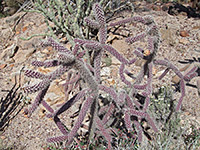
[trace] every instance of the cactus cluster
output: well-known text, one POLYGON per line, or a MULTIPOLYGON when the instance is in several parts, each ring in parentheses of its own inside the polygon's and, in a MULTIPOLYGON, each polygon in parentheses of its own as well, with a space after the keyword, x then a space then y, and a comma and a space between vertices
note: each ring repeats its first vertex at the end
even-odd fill
POLYGON ((176 67, 166 59, 162 60, 156 59, 156 54, 159 49, 160 36, 158 28, 152 16, 135 16, 118 21, 110 24, 106 23, 106 19, 102 8, 98 2, 93 5, 94 20, 86 16, 84 20, 86 25, 99 31, 98 41, 89 40, 78 38, 74 39, 75 46, 74 44, 72 51, 69 50, 60 44, 56 42, 51 38, 41 44, 44 46, 51 45, 58 53, 57 59, 45 61, 44 62, 38 61, 32 62, 32 65, 39 67, 58 67, 54 72, 48 74, 44 74, 31 70, 25 70, 25 75, 29 77, 41 79, 41 82, 32 86, 27 86, 22 89, 27 93, 39 92, 31 106, 24 111, 30 116, 37 108, 41 103, 48 111, 47 117, 53 118, 54 122, 61 131, 62 135, 57 137, 49 137, 46 141, 51 142, 67 141, 67 144, 70 144, 76 136, 88 111, 90 111, 90 123, 88 129, 89 135, 89 139, 93 138, 96 139, 101 135, 106 139, 108 149, 112 149, 112 145, 114 137, 117 133, 113 125, 118 116, 122 121, 125 135, 138 140, 141 144, 143 137, 143 130, 142 121, 146 121, 151 128, 157 133, 159 130, 152 116, 149 114, 148 109, 151 100, 153 76, 152 71, 154 65, 161 65, 167 68, 160 77, 160 80, 162 78, 171 70, 180 77, 180 86, 181 96, 176 107, 177 112, 180 109, 182 101, 185 95, 185 83, 198 75, 198 67, 193 67, 187 74, 183 75, 177 67, 176 67), (133 44, 135 42, 146 38, 148 42, 147 50, 140 47, 133 51, 136 57, 134 58, 127 58, 121 54, 114 48, 110 45, 106 43, 107 37, 107 26, 118 26, 132 22, 140 23, 146 26, 146 30, 138 35, 132 37, 128 37, 125 41, 129 44, 133 44), (44 98, 52 81, 58 78, 66 72, 69 72, 73 69, 79 72, 72 78, 66 82, 65 86, 67 87, 71 84, 76 84, 82 79, 87 85, 86 87, 81 89, 78 93, 74 94, 72 98, 66 100, 66 102, 56 110, 55 110, 46 102, 44 98), (121 64, 118 71, 121 80, 129 90, 123 90, 119 91, 111 87, 106 86, 102 82, 100 73, 101 69, 102 56, 104 52, 108 52, 120 62, 121 64), (67 131, 64 124, 59 120, 59 115, 66 111, 79 100, 83 100, 83 103, 76 121, 71 131, 67 131), (135 78, 131 72, 126 69, 127 65, 133 67, 138 58, 145 60, 145 62, 137 76, 135 78), (111 100, 103 106, 99 105, 100 94, 102 91, 111 96, 111 100), (92 51, 94 55, 92 64, 90 64, 83 59, 87 52, 88 51, 92 51), (133 78, 134 82, 127 81, 127 76, 133 78), (112 120, 114 116, 114 121, 112 120))

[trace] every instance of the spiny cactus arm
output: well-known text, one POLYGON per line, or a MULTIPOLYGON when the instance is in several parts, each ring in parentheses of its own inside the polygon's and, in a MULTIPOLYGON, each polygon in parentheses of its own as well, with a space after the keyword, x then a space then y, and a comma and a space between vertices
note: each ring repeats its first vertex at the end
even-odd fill
POLYGON ((126 94, 126 101, 127 105, 130 109, 134 109, 134 107, 133 102, 138 109, 143 106, 137 101, 133 99, 132 100, 128 94, 126 94))
POLYGON ((92 42, 94 43, 85 43, 83 46, 88 49, 91 50, 99 51, 103 49, 102 48, 101 44, 97 42, 92 42))
POLYGON ((63 85, 66 86, 70 84, 73 84, 77 82, 80 78, 80 74, 75 75, 72 79, 71 79, 65 82, 63 85))
POLYGON ((160 80, 171 70, 168 68, 166 69, 165 70, 160 76, 159 79, 160 80))
POLYGON ((139 122, 135 120, 133 122, 134 126, 135 125, 138 138, 139 143, 142 143, 143 135, 142 128, 139 122))
POLYGON ((147 110, 150 103, 150 97, 148 95, 145 99, 145 103, 142 110, 143 112, 147 112, 145 111, 147 110))
POLYGON ((75 57, 77 55, 79 48, 80 50, 80 45, 79 44, 75 44, 75 46, 74 46, 72 51, 75 57))
POLYGON ((131 81, 130 83, 125 77, 124 74, 125 64, 123 63, 121 63, 119 70, 119 74, 122 81, 123 82, 130 87, 131 87, 132 83, 131 85, 131 81))
POLYGON ((122 25, 127 23, 132 22, 133 19, 131 18, 127 18, 116 22, 110 23, 109 26, 113 26, 122 25))
POLYGON ((100 28, 100 24, 96 21, 89 19, 91 18, 85 17, 84 20, 86 24, 90 27, 94 29, 99 29, 100 28))
POLYGON ((112 115, 113 111, 114 113, 115 106, 112 102, 109 106, 109 107, 106 111, 106 113, 103 118, 102 121, 103 124, 106 124, 112 115))
MULTIPOLYGON (((129 65, 130 65, 136 62, 137 58, 134 58, 129 61, 129 65)), ((126 71, 125 73, 127 74, 126 71)))
POLYGON ((64 125, 56 115, 54 118, 54 121, 57 126, 61 132, 62 134, 67 135, 68 133, 68 132, 65 127, 64 125))
POLYGON ((41 61, 36 61, 38 60, 32 62, 32 64, 33 66, 42 67, 42 66, 46 68, 47 67, 53 67, 61 65, 59 64, 61 63, 57 60, 48 60, 43 62, 41 61))
POLYGON ((185 84, 183 79, 181 79, 180 84, 181 97, 179 99, 178 103, 176 107, 176 111, 178 111, 180 109, 183 99, 185 95, 185 84))
POLYGON ((116 100, 117 102, 118 96, 114 89, 110 87, 108 87, 104 85, 99 85, 99 90, 101 90, 109 94, 110 94, 110 95, 115 102, 116 100))
POLYGON ((140 51, 139 50, 135 50, 133 53, 137 56, 141 58, 144 58, 144 54, 140 51))
POLYGON ((129 114, 132 115, 136 116, 137 117, 141 117, 145 118, 146 114, 146 112, 141 111, 133 109, 129 109, 129 114))
POLYGON ((47 41, 42 42, 42 44, 40 45, 45 46, 51 46, 56 50, 59 52, 67 53, 68 54, 72 54, 72 52, 60 44, 56 42, 53 38, 48 38, 47 41))
POLYGON ((25 70, 24 72, 24 76, 25 75, 28 77, 39 79, 43 79, 47 76, 43 74, 42 73, 31 70, 25 70))
POLYGON ((59 136, 55 137, 47 138, 47 142, 49 143, 53 143, 60 142, 67 140, 68 136, 69 135, 62 135, 64 136, 59 136))
POLYGON ((86 96, 87 92, 89 89, 83 89, 83 90, 78 93, 79 94, 74 95, 71 99, 66 102, 53 114, 49 115, 49 117, 52 116, 52 117, 57 116, 61 114, 67 110, 74 104, 79 100, 85 96, 86 96))
POLYGON ((112 149, 111 143, 112 139, 111 135, 109 133, 109 129, 105 129, 104 124, 97 115, 95 118, 95 119, 98 129, 100 130, 102 135, 105 137, 108 142, 108 149, 112 149))
POLYGON ((47 75, 47 78, 51 81, 52 81, 64 74, 64 73, 68 71, 72 68, 72 64, 70 67, 70 64, 67 64, 68 66, 63 65, 61 66, 53 72, 47 75))
POLYGON ((75 62, 75 58, 74 55, 63 53, 58 53, 57 59, 61 62, 65 64, 66 65, 67 64, 71 64, 74 60, 75 62))
POLYGON ((51 113, 54 113, 54 111, 52 107, 44 100, 42 100, 41 103, 45 108, 45 109, 51 113))
POLYGON ((101 51, 97 52, 96 57, 94 59, 94 70, 95 80, 98 82, 96 83, 100 83, 101 77, 101 73, 100 75, 101 71, 101 64, 102 50, 99 50, 101 51))
POLYGON ((193 78, 199 75, 198 74, 197 72, 196 72, 198 68, 197 66, 194 66, 188 73, 184 75, 184 79, 185 81, 189 81, 193 78))
POLYGON ((75 62, 75 66, 77 70, 78 70, 80 74, 82 79, 84 79, 89 86, 89 88, 93 90, 94 91, 96 91, 98 87, 98 84, 94 77, 83 61, 79 60, 76 60, 75 62))
POLYGON ((132 125, 129 113, 127 112, 129 111, 125 111, 124 114, 124 119, 126 127, 128 131, 128 132, 133 131, 132 125))
POLYGON ((81 109, 79 113, 78 119, 77 120, 74 125, 72 129, 69 133, 68 136, 68 140, 67 144, 70 144, 73 140, 73 139, 77 133, 78 129, 80 128, 86 114, 92 103, 94 99, 94 98, 93 96, 89 96, 86 100, 81 109))
POLYGON ((150 52, 151 54, 154 50, 154 44, 155 38, 151 36, 149 37, 148 38, 148 44, 147 48, 150 52))
POLYGON ((31 63, 33 67, 34 66, 40 67, 44 66, 44 62, 35 60, 36 61, 34 61, 31 63))
POLYGON ((145 24, 146 21, 145 21, 144 17, 139 16, 135 16, 133 17, 124 19, 114 23, 112 23, 108 26, 113 26, 122 25, 128 23, 130 23, 134 21, 136 22, 140 22, 144 24, 145 24))
POLYGON ((184 77, 177 67, 176 67, 171 63, 167 60, 154 60, 153 63, 156 64, 165 66, 173 70, 176 74, 177 75, 182 79, 184 78, 184 77))
POLYGON ((151 62, 149 63, 148 64, 148 72, 147 85, 146 90, 149 96, 152 92, 152 81, 153 75, 152 71, 153 67, 153 63, 151 62))
POLYGON ((102 114, 106 113, 110 106, 111 105, 107 105, 100 107, 100 108, 98 112, 98 115, 102 115, 102 114))
POLYGON ((38 91, 42 90, 46 88, 50 85, 50 80, 46 79, 43 80, 37 84, 36 84, 32 86, 27 86, 23 88, 24 92, 27 93, 34 93, 38 91))
POLYGON ((141 33, 135 36, 127 38, 126 39, 125 41, 130 44, 131 44, 135 42, 143 39, 147 36, 146 32, 142 32, 144 33, 141 33))
POLYGON ((133 79, 137 79, 136 78, 133 74, 134 73, 129 72, 126 68, 124 71, 124 72, 126 75, 133 79))
POLYGON ((26 110, 28 114, 28 117, 30 117, 35 110, 36 110, 39 105, 43 100, 44 97, 48 90, 49 86, 48 84, 46 87, 39 92, 31 106, 28 110, 26 110))
POLYGON ((125 103, 126 95, 127 95, 126 91, 122 89, 121 89, 118 94, 118 99, 117 103, 120 105, 126 104, 125 103))
POLYGON ((146 88, 148 84, 141 85, 139 84, 134 84, 134 86, 132 86, 136 89, 141 90, 147 89, 146 88))
POLYGON ((104 47, 103 48, 110 53, 115 57, 121 62, 125 64, 126 66, 129 62, 126 58, 122 57, 124 56, 122 55, 114 48, 113 47, 106 44, 102 46, 104 47))
POLYGON ((105 27, 101 27, 99 30, 99 41, 101 44, 105 44, 107 39, 107 28, 105 27))
POLYGON ((158 132, 158 129, 155 124, 153 120, 147 112, 145 115, 145 118, 149 124, 155 132, 158 132))
POLYGON ((100 26, 105 26, 106 22, 104 15, 104 12, 102 8, 99 3, 95 3, 93 6, 93 10, 95 15, 95 19, 99 22, 100 26))

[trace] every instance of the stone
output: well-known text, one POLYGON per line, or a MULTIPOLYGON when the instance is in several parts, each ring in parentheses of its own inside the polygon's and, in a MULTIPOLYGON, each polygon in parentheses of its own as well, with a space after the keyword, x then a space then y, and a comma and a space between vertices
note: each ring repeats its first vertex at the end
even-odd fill
POLYGON ((161 28, 160 30, 162 41, 166 41, 169 45, 174 46, 177 44, 176 37, 176 30, 168 27, 167 29, 165 28, 161 28))
POLYGON ((0 70, 5 68, 7 65, 8 64, 1 64, 0 66, 0 70))
POLYGON ((186 39, 179 39, 179 43, 185 45, 189 44, 190 42, 186 39))
POLYGON ((185 37, 189 36, 189 33, 187 31, 183 30, 181 31, 180 32, 180 36, 185 37))

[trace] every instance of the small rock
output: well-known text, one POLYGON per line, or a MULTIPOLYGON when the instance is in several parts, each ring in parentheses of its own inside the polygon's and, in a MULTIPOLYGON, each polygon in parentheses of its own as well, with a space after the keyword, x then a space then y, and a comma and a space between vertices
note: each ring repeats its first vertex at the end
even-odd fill
POLYGON ((6 64, 1 64, 0 67, 0 69, 2 69, 6 67, 8 65, 6 64))
POLYGON ((186 45, 190 43, 187 39, 179 39, 179 43, 182 44, 186 45))
POLYGON ((103 67, 101 71, 101 76, 110 76, 110 73, 111 71, 109 67, 103 67))
POLYGON ((180 31, 180 36, 185 37, 189 36, 188 32, 184 30, 182 31, 180 31))
POLYGON ((7 138, 5 136, 1 136, 0 138, 3 140, 7 138))

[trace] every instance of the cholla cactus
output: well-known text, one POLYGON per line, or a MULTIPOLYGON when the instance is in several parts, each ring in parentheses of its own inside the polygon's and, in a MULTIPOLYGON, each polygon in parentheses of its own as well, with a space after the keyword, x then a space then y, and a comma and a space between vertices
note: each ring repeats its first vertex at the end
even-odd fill
POLYGON ((148 107, 150 103, 150 96, 152 93, 152 69, 154 65, 163 65, 167 67, 166 71, 161 75, 161 79, 171 68, 181 79, 180 83, 181 91, 181 95, 176 110, 180 110, 181 103, 185 94, 185 82, 190 80, 199 74, 196 73, 197 68, 193 68, 188 74, 184 75, 173 65, 167 60, 155 60, 159 45, 160 37, 157 26, 154 20, 151 16, 136 16, 113 23, 108 25, 106 22, 103 10, 99 4, 95 3, 93 7, 94 16, 95 20, 90 19, 89 17, 85 18, 85 23, 92 28, 99 29, 99 41, 95 41, 82 39, 74 39, 75 45, 72 51, 68 50, 60 44, 56 42, 50 37, 43 45, 49 45, 58 51, 58 57, 54 60, 42 62, 38 61, 34 61, 31 65, 38 66, 42 66, 47 67, 58 66, 58 69, 51 73, 46 75, 30 70, 26 70, 25 73, 28 77, 37 78, 41 79, 41 82, 33 86, 24 87, 25 92, 30 93, 39 91, 38 95, 30 108, 26 110, 29 116, 33 113, 40 103, 50 112, 46 117, 52 117, 63 135, 62 136, 49 138, 46 140, 49 142, 67 141, 69 145, 73 140, 81 126, 86 115, 89 109, 91 115, 89 128, 90 136, 98 136, 98 134, 102 134, 108 142, 108 147, 110 150, 113 137, 111 133, 116 131, 112 128, 109 123, 113 115, 117 117, 116 112, 122 114, 121 118, 125 124, 124 129, 126 133, 131 133, 131 138, 135 138, 135 133, 136 133, 139 142, 142 143, 143 128, 140 122, 145 119, 154 131, 158 133, 158 129, 153 119, 148 112, 148 107), (116 26, 131 22, 140 22, 146 26, 146 31, 133 37, 126 38, 127 43, 131 44, 142 39, 147 38, 148 40, 148 50, 147 52, 141 48, 138 48, 132 52, 137 56, 130 60, 126 58, 110 45, 106 44, 107 34, 107 26, 116 26), (72 84, 80 79, 85 81, 88 87, 81 90, 70 99, 65 102, 59 109, 53 110, 44 99, 44 97, 52 81, 59 77, 66 72, 70 72, 72 68, 78 71, 79 75, 77 78, 66 83, 66 85, 72 84), (103 85, 101 81, 100 70, 101 72, 101 57, 105 50, 116 58, 122 64, 119 68, 119 73, 121 81, 130 89, 130 92, 123 90, 119 92, 114 88, 103 85), (84 97, 84 103, 81 108, 79 115, 71 131, 69 132, 65 129, 64 125, 60 120, 58 116, 69 109, 72 105, 84 97), (134 64, 138 57, 144 59, 145 63, 137 77, 133 77, 130 72, 126 70, 126 66, 130 66, 134 64), (94 65, 88 64, 82 59, 85 54, 85 51, 81 50, 81 46, 94 52, 94 65), (112 99, 107 105, 101 107, 97 104, 100 97, 100 91, 109 94, 112 99), (135 82, 128 81, 125 75, 126 74, 134 78, 135 82), (145 76, 147 76, 147 81, 144 85, 142 82, 145 76), (139 102, 143 98, 144 104, 139 102), (99 117, 102 113, 103 117, 99 117), (137 132, 132 133, 134 130, 137 132))

